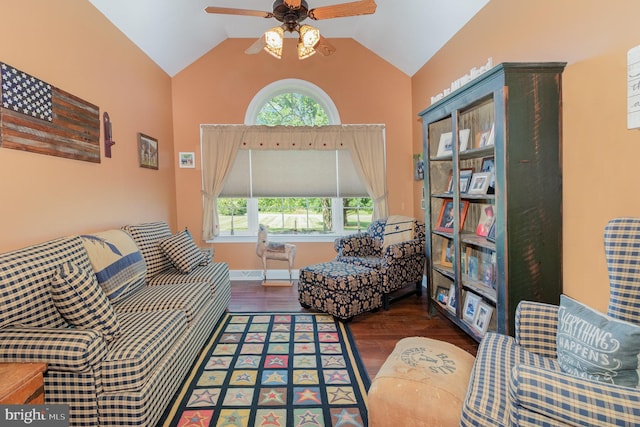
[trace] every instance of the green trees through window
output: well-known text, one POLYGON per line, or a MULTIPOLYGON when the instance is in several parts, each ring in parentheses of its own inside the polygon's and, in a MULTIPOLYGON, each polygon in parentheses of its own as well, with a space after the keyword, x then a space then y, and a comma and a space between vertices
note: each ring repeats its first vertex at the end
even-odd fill
POLYGON ((308 126, 321 126, 329 124, 328 116, 324 110, 313 98, 297 93, 284 93, 274 97, 265 104, 258 114, 256 124, 263 125, 308 126))

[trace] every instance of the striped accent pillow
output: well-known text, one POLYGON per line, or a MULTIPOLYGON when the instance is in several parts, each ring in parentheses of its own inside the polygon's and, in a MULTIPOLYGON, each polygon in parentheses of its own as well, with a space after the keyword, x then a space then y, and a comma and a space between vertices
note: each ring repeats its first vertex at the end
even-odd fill
POLYGON ((414 218, 396 215, 392 215, 387 219, 382 247, 384 249, 391 245, 411 240, 414 238, 414 218))
POLYGON ((89 272, 72 263, 68 262, 61 265, 53 275, 50 290, 53 301, 60 314, 72 325, 81 329, 92 329, 100 332, 108 343, 120 335, 120 328, 117 317, 112 306, 103 290, 97 281, 93 271, 89 272))
POLYGON ((98 282, 111 302, 115 302, 133 293, 145 284, 146 274, 146 265, 141 253, 129 234, 121 230, 109 230, 81 237, 90 260, 98 282))
POLYGON ((194 242, 188 231, 182 231, 173 235, 158 242, 159 247, 171 262, 176 269, 183 273, 188 273, 204 261, 204 255, 198 246, 194 242))

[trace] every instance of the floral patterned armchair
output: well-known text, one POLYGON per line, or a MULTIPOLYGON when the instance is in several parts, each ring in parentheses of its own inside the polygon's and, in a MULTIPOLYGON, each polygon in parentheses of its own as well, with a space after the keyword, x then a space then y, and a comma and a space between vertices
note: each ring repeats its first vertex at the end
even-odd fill
POLYGON ((426 259, 425 248, 425 228, 424 223, 412 218, 400 216, 392 216, 372 222, 366 232, 346 236, 335 240, 334 247, 337 253, 336 261, 362 266, 375 269, 380 273, 383 281, 381 287, 383 294, 383 308, 389 310, 390 294, 409 285, 415 285, 415 291, 418 296, 422 294, 422 281, 426 259))

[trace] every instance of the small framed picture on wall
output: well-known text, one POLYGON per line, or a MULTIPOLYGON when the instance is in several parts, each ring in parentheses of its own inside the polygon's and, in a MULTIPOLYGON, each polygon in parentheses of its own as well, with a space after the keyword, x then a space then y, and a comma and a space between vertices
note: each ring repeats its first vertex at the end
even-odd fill
POLYGON ((179 167, 182 168, 195 168, 195 153, 193 152, 179 152, 179 167))
POLYGON ((159 168, 158 163, 158 140, 156 139, 141 133, 138 133, 138 148, 139 166, 143 168, 155 169, 157 170, 159 168))

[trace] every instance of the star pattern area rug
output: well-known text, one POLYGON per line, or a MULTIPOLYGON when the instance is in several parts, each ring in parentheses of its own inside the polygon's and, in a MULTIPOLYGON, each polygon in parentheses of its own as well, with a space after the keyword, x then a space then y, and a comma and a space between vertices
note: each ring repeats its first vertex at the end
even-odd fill
POLYGON ((368 426, 367 407, 367 393, 370 381, 347 325, 328 315, 307 313, 242 313, 234 314, 228 313, 222 318, 185 381, 169 406, 160 424, 166 426, 267 427, 364 427, 368 426))

